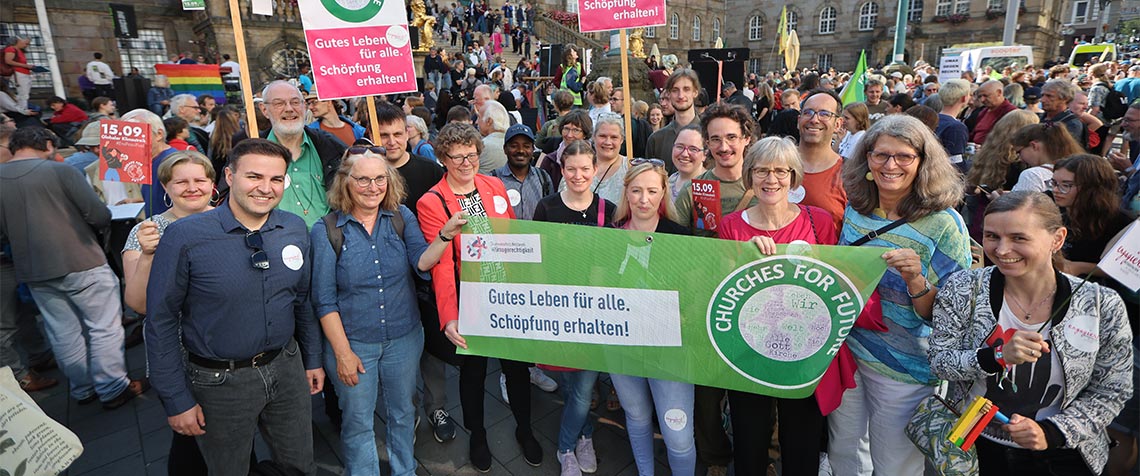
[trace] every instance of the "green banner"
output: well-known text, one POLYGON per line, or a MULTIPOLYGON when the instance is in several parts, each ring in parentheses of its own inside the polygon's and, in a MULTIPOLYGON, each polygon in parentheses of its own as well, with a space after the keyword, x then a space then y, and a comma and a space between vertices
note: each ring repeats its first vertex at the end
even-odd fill
POLYGON ((461 236, 460 333, 466 337, 470 354, 679 381, 788 398, 809 396, 851 329, 864 304, 885 271, 882 249, 809 245, 803 242, 779 246, 779 255, 763 256, 752 243, 518 220, 472 218, 461 236))

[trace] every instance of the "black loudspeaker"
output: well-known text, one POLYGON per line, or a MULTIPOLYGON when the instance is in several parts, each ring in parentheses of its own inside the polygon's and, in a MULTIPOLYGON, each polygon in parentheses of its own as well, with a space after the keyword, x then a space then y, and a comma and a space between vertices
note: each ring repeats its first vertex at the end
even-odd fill
POLYGON ((136 109, 148 109, 147 98, 147 94, 151 85, 149 79, 141 77, 134 78, 124 77, 113 79, 113 82, 116 103, 119 111, 128 111, 136 109))
POLYGON ((419 28, 414 26, 409 25, 408 27, 411 40, 411 49, 414 51, 419 49, 420 37, 419 32, 419 28))
POLYGON ((739 88, 743 88, 745 77, 745 63, 749 57, 749 48, 732 48, 730 49, 711 49, 689 50, 688 59, 692 64, 694 69, 700 77, 701 87, 707 90, 711 102, 716 98, 718 81, 718 65, 716 60, 723 60, 723 70, 721 75, 722 81, 733 81, 739 88))
POLYGON ((529 127, 536 132, 538 131, 537 123, 539 109, 535 108, 526 108, 522 109, 518 109, 522 118, 522 123, 529 127))
POLYGON ((558 67, 561 63, 563 54, 563 44, 552 44, 550 45, 544 45, 539 52, 540 62, 540 76, 550 77, 554 75, 558 67))

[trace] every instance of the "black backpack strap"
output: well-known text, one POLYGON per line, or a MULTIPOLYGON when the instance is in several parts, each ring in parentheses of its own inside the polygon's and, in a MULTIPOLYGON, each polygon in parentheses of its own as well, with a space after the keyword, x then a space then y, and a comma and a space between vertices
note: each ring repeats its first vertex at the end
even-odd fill
POLYGON ((548 173, 544 170, 536 166, 535 169, 538 174, 540 181, 543 193, 543 197, 547 196, 553 193, 551 179, 548 173))
POLYGON ((337 221, 336 212, 331 211, 321 218, 326 228, 326 232, 329 242, 332 247, 338 262, 341 255, 344 239, 343 230, 336 226, 337 221))
POLYGON ((850 244, 850 246, 860 246, 876 238, 881 235, 886 233, 906 223, 908 219, 904 218, 900 218, 876 230, 874 230, 861 238, 850 244))
POLYGON ((821 243, 820 242, 819 237, 814 220, 814 216, 811 212, 809 207, 800 204, 801 209, 808 215, 811 228, 812 228, 812 232, 817 244, 821 243))
POLYGON ((403 233, 405 228, 405 223, 401 212, 398 208, 394 212, 392 219, 392 224, 395 231, 398 237, 402 241, 404 241, 403 233))

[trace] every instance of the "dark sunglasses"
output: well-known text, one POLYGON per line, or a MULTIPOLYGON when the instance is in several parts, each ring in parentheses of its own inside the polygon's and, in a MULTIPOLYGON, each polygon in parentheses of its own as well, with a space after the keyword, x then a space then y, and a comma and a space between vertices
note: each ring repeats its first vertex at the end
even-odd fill
POLYGON ((376 146, 352 146, 346 150, 348 150, 349 155, 360 155, 370 151, 370 152, 383 155, 386 154, 386 150, 384 147, 376 146))
POLYGON ((665 162, 659 159, 651 158, 635 158, 630 161, 631 166, 636 166, 644 164, 649 164, 656 167, 665 167, 665 162))
POLYGON ((267 270, 270 266, 268 255, 263 249, 264 244, 260 231, 250 231, 245 236, 245 242, 247 247, 254 250, 250 257, 251 266, 256 269, 267 270))

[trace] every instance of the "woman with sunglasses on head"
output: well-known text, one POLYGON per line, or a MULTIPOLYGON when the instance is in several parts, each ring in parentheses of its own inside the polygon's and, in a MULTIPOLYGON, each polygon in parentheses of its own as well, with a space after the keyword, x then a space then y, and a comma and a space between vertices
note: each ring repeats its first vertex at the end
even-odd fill
MULTIPOLYGON (((776 244, 803 242, 810 244, 833 245, 837 243, 837 234, 831 214, 820 208, 789 202, 789 191, 801 186, 805 174, 797 147, 791 139, 782 137, 766 137, 753 146, 745 154, 743 174, 744 185, 753 192, 757 200, 756 205, 725 216, 718 229, 718 236, 722 239, 753 242, 764 255, 776 254, 776 244)), ((844 389, 840 381, 840 366, 846 371, 849 382, 854 372, 854 361, 845 344, 812 396, 801 399, 784 399, 732 390, 728 391, 734 439, 734 458, 737 474, 757 475, 766 473, 768 466, 768 447, 771 440, 772 416, 770 409, 773 402, 777 404, 781 430, 779 434, 782 466, 785 474, 818 474, 823 430, 824 416, 836 408, 844 389)))
POLYGON ((669 186, 671 193, 671 201, 675 201, 682 189, 691 184, 692 179, 706 172, 705 163, 708 157, 704 144, 704 139, 698 126, 692 125, 681 129, 678 133, 672 151, 672 162, 678 170, 669 176, 669 186))
MULTIPOLYGON (((671 474, 679 476, 694 475, 696 456, 693 427, 689 416, 693 414, 694 386, 688 383, 616 374, 611 374, 612 382, 625 410, 627 430, 639 476, 653 476, 655 463, 653 449, 654 439, 653 416, 655 410, 667 452, 671 474)), ((641 232, 690 235, 688 228, 676 222, 676 212, 672 204, 664 161, 638 158, 631 162, 632 166, 624 177, 624 192, 620 198, 614 218, 615 227, 641 232)))
POLYGON ((883 248, 887 270, 877 288, 882 304, 863 310, 877 325, 853 328, 846 342, 857 360, 856 387, 846 392, 838 408, 828 416, 830 441, 835 442, 829 455, 837 473, 849 474, 870 466, 878 474, 902 475, 923 474, 924 458, 902 431, 920 402, 932 394, 939 379, 932 374, 926 352, 933 300, 943 279, 971 265, 970 242, 963 220, 954 209, 963 196, 963 184, 937 137, 924 123, 908 115, 888 115, 874 124, 857 146, 852 158, 843 163, 843 182, 848 198, 839 245, 864 244, 883 248), (870 459, 851 450, 859 438, 870 439, 870 459))
MULTIPOLYGON (((608 227, 612 225, 616 206, 591 190, 597 170, 597 159, 592 145, 584 139, 571 142, 563 151, 561 159, 561 170, 564 186, 560 192, 546 197, 539 201, 533 219, 537 221, 589 226, 608 227)), ((542 369, 555 372, 561 380, 559 387, 563 392, 565 400, 560 427, 557 456, 561 467, 561 476, 578 476, 582 473, 594 473, 598 468, 592 440, 593 426, 589 418, 592 390, 600 372, 547 366, 539 364, 542 369)), ((511 402, 516 400, 511 394, 511 402)))
MULTIPOLYGON (((476 217, 516 218, 506 191, 500 179, 478 174, 479 156, 483 147, 482 136, 470 123, 450 123, 440 130, 435 142, 437 156, 448 167, 443 179, 419 199, 417 207, 424 236, 433 240, 437 238, 451 245, 431 271, 432 283, 435 291, 441 327, 446 337, 458 347, 467 348, 465 339, 458 331, 459 277, 460 261, 459 236, 447 229, 447 223, 457 212, 476 217)), ((477 471, 486 472, 490 470, 492 459, 484 423, 484 385, 487 369, 487 357, 465 355, 460 366, 460 394, 464 425, 470 432, 470 461, 477 471)), ((517 425, 515 435, 527 463, 533 466, 541 465, 542 450, 532 431, 530 419, 530 372, 526 363, 499 359, 506 381, 509 404, 517 425)), ((484 229, 474 229, 480 233, 490 233, 489 225, 484 229)))
POLYGON ((1055 257, 1065 244, 1067 232, 1059 209, 1045 194, 1029 191, 1016 191, 1000 196, 986 208, 983 247, 994 266, 963 271, 944 281, 934 303, 934 327, 928 351, 933 372, 950 382, 948 402, 971 402, 976 395, 990 400, 1010 420, 1003 424, 993 420, 976 441, 979 475, 1060 474, 1075 476, 1101 474, 1110 455, 1110 441, 1104 430, 1122 410, 1132 392, 1133 347, 1123 302, 1112 290, 1064 273, 1055 264, 1055 257))
MULTIPOLYGON (((135 225, 130 232, 122 252, 124 279, 124 302, 135 311, 145 315, 147 309, 146 292, 155 251, 162 236, 168 226, 177 220, 212 209, 211 200, 213 194, 216 175, 210 160, 200 152, 182 151, 169 155, 158 168, 157 178, 170 202, 169 209, 135 225)), ((206 465, 194 437, 178 433, 173 433, 168 461, 168 472, 172 475, 205 474, 206 465)))
MULTIPOLYGON (((622 180, 629 166, 628 161, 619 152, 624 141, 624 121, 620 115, 610 112, 604 112, 597 115, 592 136, 596 168, 590 187, 592 191, 611 203, 616 203, 620 198, 623 192, 623 184, 622 180)), ((568 188, 564 180, 559 186, 560 191, 568 188)))
MULTIPOLYGON (((313 254, 312 299, 325 336, 324 365, 336 390, 344 417, 340 435, 344 445, 346 475, 380 475, 373 425, 377 394, 384 396, 388 459, 393 475, 414 475, 417 465, 413 454, 415 410, 413 399, 423 343, 413 273, 429 280, 428 272, 450 244, 436 238, 429 247, 413 213, 401 203, 406 194, 403 179, 386 159, 382 148, 353 146, 347 150, 327 195, 331 213, 314 224, 311 234, 313 254)), ((455 236, 465 222, 458 211, 449 218, 439 235, 455 236)))

